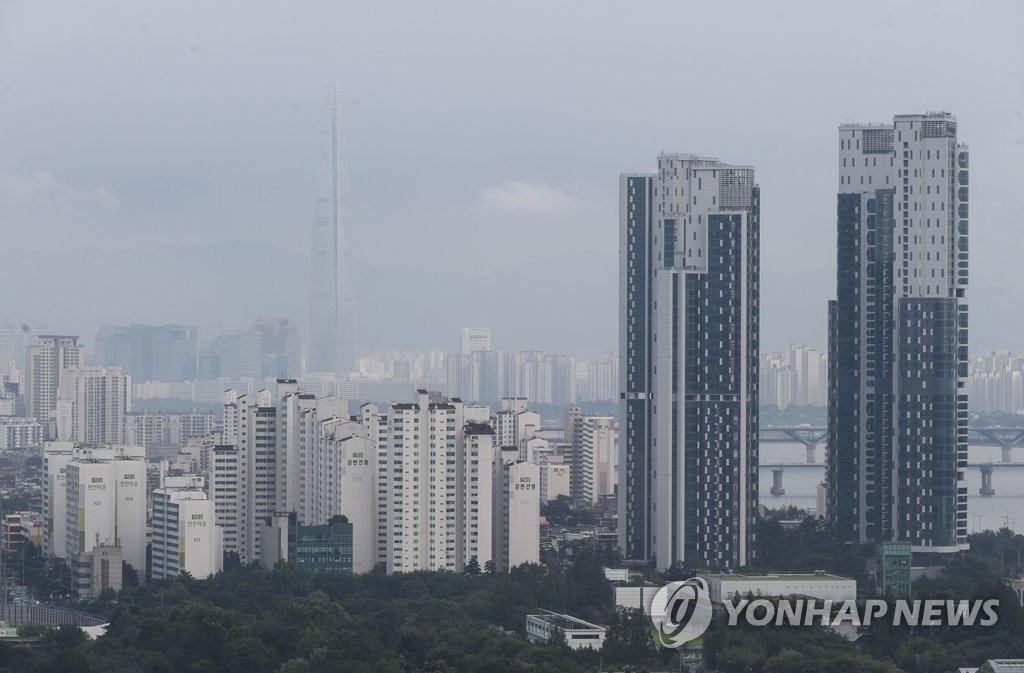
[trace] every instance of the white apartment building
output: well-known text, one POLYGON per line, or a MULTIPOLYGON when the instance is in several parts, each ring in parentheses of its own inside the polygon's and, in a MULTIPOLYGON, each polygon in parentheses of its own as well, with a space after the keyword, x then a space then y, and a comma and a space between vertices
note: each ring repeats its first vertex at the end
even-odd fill
POLYGON ((538 466, 524 461, 516 460, 514 454, 510 452, 494 465, 495 490, 496 500, 494 508, 494 559, 496 569, 500 572, 507 572, 512 568, 524 563, 539 563, 540 470, 538 466))
POLYGON ((0 450, 7 450, 41 446, 43 442, 43 426, 36 419, 6 416, 0 416, 0 450))
POLYGON ((462 429, 469 423, 487 424, 490 411, 485 407, 466 406, 435 393, 420 390, 418 403, 392 404, 389 415, 389 441, 384 462, 388 471, 381 474, 381 484, 387 484, 385 497, 389 498, 389 510, 386 524, 388 545, 386 564, 388 572, 409 572, 417 570, 447 570, 461 572, 467 560, 463 531, 465 513, 463 509, 465 440, 467 436, 462 429))
POLYGON ((571 406, 567 409, 565 425, 565 439, 571 446, 571 494, 573 498, 592 504, 596 504, 600 496, 615 494, 615 463, 617 438, 614 416, 583 416, 577 406, 571 406))
POLYGON ((308 524, 328 523, 334 515, 344 515, 352 525, 353 537, 353 573, 369 572, 375 567, 377 556, 377 509, 376 505, 377 429, 373 423, 364 424, 361 418, 334 417, 319 421, 312 452, 308 460, 311 467, 309 508, 301 518, 308 524))
MULTIPOLYGON (((483 568, 503 541, 507 550, 509 532, 494 527, 496 522, 503 525, 511 511, 513 524, 531 534, 529 543, 513 542, 513 549, 529 549, 514 557, 536 560, 538 552, 539 502, 526 518, 517 518, 520 507, 509 510, 504 488, 507 471, 497 469, 497 449, 487 407, 472 405, 421 390, 415 403, 393 403, 386 415, 373 404, 364 404, 354 417, 343 415, 344 401, 337 398, 316 398, 281 380, 276 406, 267 390, 255 396, 229 394, 226 398, 224 437, 237 437, 237 443, 204 447, 216 520, 224 528, 224 550, 238 550, 243 562, 259 560, 261 522, 279 512, 294 512, 298 522, 308 525, 324 523, 337 514, 346 516, 353 527, 353 572, 367 572, 379 564, 391 572, 442 570, 461 572, 473 558, 483 568)), ((509 429, 511 439, 530 432, 540 419, 522 408, 509 429)), ((519 461, 519 447, 510 448, 509 462, 519 461)), ((535 465, 533 477, 539 499, 540 478, 535 465)))
POLYGON ((150 449, 161 447, 174 447, 179 448, 187 444, 190 439, 204 437, 216 429, 216 418, 214 414, 205 412, 171 413, 138 412, 127 414, 125 419, 126 429, 126 441, 150 449))
POLYGON ((55 413, 57 440, 85 444, 123 444, 126 440, 126 415, 131 409, 131 378, 123 374, 120 368, 116 367, 82 367, 63 371, 58 389, 55 413))
POLYGON ((66 477, 67 465, 71 461, 75 448, 71 442, 48 442, 44 444, 43 467, 46 476, 44 482, 44 519, 43 552, 46 557, 66 558, 65 534, 66 500, 66 477))
POLYGON ((331 396, 319 397, 299 391, 296 380, 278 380, 278 428, 277 453, 279 474, 277 500, 280 510, 296 512, 300 524, 307 525, 327 522, 313 518, 314 454, 320 432, 319 423, 321 419, 347 417, 347 402, 339 397, 331 396))
POLYGON ((47 436, 52 439, 55 435, 52 426, 59 384, 65 371, 77 368, 84 364, 84 349, 77 344, 78 336, 41 335, 37 342, 26 349, 26 369, 25 394, 26 414, 48 427, 47 436))
MULTIPOLYGON (((63 522, 55 511, 51 528, 49 515, 45 536, 51 539, 63 535, 65 556, 71 568, 74 590, 78 596, 93 596, 93 548, 97 546, 120 546, 122 559, 143 575, 146 567, 146 498, 145 459, 143 447, 123 446, 74 447, 64 466, 65 508, 63 522)), ((59 470, 63 451, 57 449, 47 466, 59 470)))
POLYGON ((462 487, 461 507, 458 513, 457 523, 463 534, 462 545, 464 564, 475 560, 481 568, 493 560, 495 533, 493 522, 495 506, 494 470, 497 463, 496 456, 500 450, 494 442, 494 431, 488 423, 468 422, 463 429, 464 447, 459 474, 462 487))
POLYGON ((523 452, 524 442, 532 438, 540 429, 540 414, 528 410, 528 400, 524 397, 507 397, 501 399, 501 409, 495 414, 491 420, 495 434, 495 447, 512 447, 520 449, 522 458, 527 459, 523 452))
POLYGON ((207 494, 214 504, 215 523, 221 530, 223 551, 227 553, 237 553, 241 558, 243 550, 243 529, 246 498, 244 486, 245 482, 244 464, 238 446, 233 444, 216 444, 210 447, 209 464, 206 473, 207 494))
POLYGON ((217 515, 215 501, 209 499, 205 490, 203 477, 194 475, 178 477, 163 476, 161 486, 153 492, 152 579, 169 579, 187 572, 194 578, 204 579, 223 570, 223 531, 217 524, 217 515))
POLYGON ((538 436, 534 436, 520 443, 519 459, 537 465, 540 470, 540 498, 542 503, 556 499, 560 496, 571 496, 571 473, 572 445, 538 436))
POLYGON ((253 395, 240 395, 236 402, 238 444, 244 479, 242 535, 240 556, 243 564, 258 560, 259 551, 260 522, 279 510, 277 504, 278 482, 279 475, 277 462, 278 422, 277 408, 272 405, 270 392, 265 390, 253 395))

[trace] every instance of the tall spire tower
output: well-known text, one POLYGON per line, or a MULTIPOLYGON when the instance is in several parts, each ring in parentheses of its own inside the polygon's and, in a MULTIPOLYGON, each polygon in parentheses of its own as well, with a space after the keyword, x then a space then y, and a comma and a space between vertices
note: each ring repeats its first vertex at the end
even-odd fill
POLYGON ((310 297, 307 371, 346 373, 355 370, 356 311, 355 264, 351 216, 349 208, 347 177, 341 148, 340 131, 341 94, 337 84, 328 90, 326 97, 327 124, 323 136, 320 164, 320 177, 312 235, 310 271, 310 297))

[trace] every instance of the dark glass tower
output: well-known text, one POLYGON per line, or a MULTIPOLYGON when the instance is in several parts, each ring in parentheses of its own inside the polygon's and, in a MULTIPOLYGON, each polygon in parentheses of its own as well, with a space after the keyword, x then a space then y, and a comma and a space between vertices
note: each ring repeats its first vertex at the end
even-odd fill
POLYGON ((736 568, 754 560, 757 493, 759 281, 759 192, 752 168, 722 164, 716 159, 663 153, 655 175, 624 175, 620 182, 620 367, 622 422, 619 464, 620 544, 627 559, 654 560, 660 569, 678 562, 701 567, 736 568))
POLYGON ((957 143, 957 120, 947 113, 896 116, 892 125, 845 125, 839 128, 840 183, 837 206, 837 298, 829 305, 829 420, 827 466, 827 516, 840 540, 865 543, 906 542, 916 551, 956 551, 967 547, 967 492, 964 473, 967 465, 967 415, 968 149, 957 143))

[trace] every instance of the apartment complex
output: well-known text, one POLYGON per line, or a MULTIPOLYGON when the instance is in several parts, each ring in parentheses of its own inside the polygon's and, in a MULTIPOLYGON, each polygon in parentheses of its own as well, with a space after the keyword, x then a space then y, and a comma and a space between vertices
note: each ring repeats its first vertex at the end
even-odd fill
POLYGON ((967 547, 967 467, 968 377, 968 216, 969 152, 958 140, 956 118, 947 113, 896 116, 891 124, 846 124, 839 128, 839 185, 837 211, 837 299, 829 303, 829 417, 827 487, 827 514, 840 540, 865 543, 906 542, 916 551, 957 551, 967 547))
POLYGON ((660 569, 677 562, 733 568, 748 564, 754 559, 757 483, 759 287, 759 191, 752 167, 727 165, 715 159, 682 154, 661 154, 656 173, 623 175, 620 180, 620 400, 622 424, 619 460, 620 544, 626 559, 653 560, 660 569))

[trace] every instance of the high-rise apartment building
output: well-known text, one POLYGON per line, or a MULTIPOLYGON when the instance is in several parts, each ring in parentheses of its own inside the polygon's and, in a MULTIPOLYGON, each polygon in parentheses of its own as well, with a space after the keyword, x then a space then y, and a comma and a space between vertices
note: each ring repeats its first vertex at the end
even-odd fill
POLYGON ((196 579, 204 579, 223 570, 223 530, 218 526, 214 500, 208 498, 202 476, 162 476, 160 487, 153 491, 152 510, 152 576, 154 580, 174 578, 186 572, 196 579))
POLYGON ((595 505, 601 495, 614 495, 615 489, 616 430, 614 417, 609 416, 583 415, 577 406, 570 406, 567 411, 564 432, 566 441, 571 447, 571 479, 570 494, 577 501, 595 505))
POLYGON ((41 335, 35 344, 27 347, 25 402, 27 415, 34 418, 48 428, 47 437, 55 438, 53 416, 56 406, 58 388, 64 372, 70 369, 75 369, 84 364, 84 349, 78 345, 78 336, 41 335))
POLYGON ((262 520, 278 511, 278 418, 277 407, 273 405, 270 392, 265 390, 253 395, 240 395, 234 403, 235 409, 224 415, 236 417, 237 432, 241 473, 244 478, 242 497, 240 554, 242 563, 248 563, 258 560, 260 547, 259 537, 262 520))
MULTIPOLYGON (((128 446, 99 446, 77 447, 67 443, 55 443, 46 447, 44 457, 47 473, 47 514, 44 532, 45 546, 50 555, 65 558, 71 570, 73 590, 80 597, 94 597, 97 593, 96 571, 103 566, 102 560, 116 560, 118 575, 122 558, 142 576, 146 567, 146 469, 144 448, 128 446), (94 558, 94 549, 101 549, 100 558, 94 558), (56 510, 62 500, 63 512, 56 510), (112 554, 108 548, 118 548, 112 554)), ((102 582, 100 587, 113 585, 102 582)))
POLYGON ((724 164, 715 159, 679 154, 661 154, 657 173, 623 175, 620 180, 620 397, 622 426, 619 462, 620 545, 627 559, 654 560, 659 569, 677 562, 734 569, 755 559, 757 492, 759 284, 759 190, 751 167, 724 164))
POLYGON ((341 148, 341 94, 335 86, 327 95, 327 127, 324 134, 320 165, 320 181, 316 205, 316 218, 313 224, 310 269, 310 294, 307 371, 345 373, 355 371, 356 311, 355 259, 353 251, 353 234, 344 159, 341 148))
POLYGON ((67 370, 63 373, 58 389, 55 416, 57 440, 84 444, 122 444, 126 442, 126 414, 131 411, 131 379, 122 373, 119 367, 81 367, 67 370))
POLYGON ((837 213, 837 299, 829 303, 829 418, 827 484, 827 514, 841 540, 866 543, 906 542, 916 551, 956 551, 967 547, 967 454, 968 210, 969 156, 967 147, 958 143, 956 118, 947 113, 896 116, 892 124, 847 124, 839 127, 839 183, 837 213))
MULTIPOLYGON (((493 430, 489 424, 489 408, 464 405, 461 401, 420 390, 418 403, 392 404, 388 417, 390 438, 383 462, 390 472, 381 475, 381 487, 388 499, 386 568, 388 572, 409 572, 417 570, 448 570, 461 572, 472 555, 466 530, 479 530, 479 510, 467 504, 468 485, 477 488, 486 488, 480 479, 492 480, 493 430), (476 482, 467 479, 467 470, 475 470, 481 475, 476 482), (466 450, 475 444, 476 450, 466 450)), ((481 566, 488 560, 481 557, 484 552, 477 542, 478 562, 481 566)))
POLYGON ((312 450, 307 460, 312 466, 309 482, 308 511, 303 519, 309 524, 325 524, 338 515, 347 516, 352 545, 351 571, 360 573, 372 571, 377 561, 377 502, 376 481, 378 436, 376 422, 363 422, 361 417, 337 416, 320 420, 317 424, 312 450))
POLYGON ((236 444, 215 444, 210 447, 209 463, 206 472, 208 497, 214 502, 215 522, 222 532, 222 548, 225 553, 237 553, 241 559, 243 551, 243 538, 242 528, 244 524, 246 498, 244 489, 245 479, 244 463, 241 459, 239 448, 236 444))
POLYGON ((539 515, 541 482, 540 469, 536 464, 518 460, 516 451, 502 451, 501 456, 494 466, 494 484, 495 502, 493 508, 493 561, 498 572, 506 572, 522 563, 538 563, 540 543, 538 521, 539 515))
MULTIPOLYGON (((225 398, 223 439, 216 433, 210 446, 202 446, 216 521, 224 529, 224 551, 238 551, 243 562, 262 561, 264 522, 287 515, 299 526, 325 525, 341 515, 347 518, 349 566, 355 572, 367 572, 380 565, 392 573, 419 570, 463 571, 474 559, 481 568, 504 548, 516 564, 539 557, 538 543, 532 542, 539 528, 538 514, 523 515, 523 508, 515 508, 514 531, 501 529, 505 471, 501 471, 489 407, 470 405, 424 390, 417 391, 417 402, 392 404, 387 415, 372 404, 363 404, 355 416, 346 416, 344 400, 301 393, 295 380, 277 380, 276 401, 268 390, 253 396, 228 393, 225 398)), ((540 417, 526 410, 526 400, 510 400, 504 413, 498 415, 510 443, 508 462, 522 463, 516 437, 532 436, 540 417)))
POLYGON ((519 449, 522 457, 526 458, 523 443, 535 435, 540 430, 541 420, 539 413, 528 410, 528 400, 524 397, 510 398, 506 397, 501 399, 501 408, 492 416, 491 423, 495 436, 494 442, 496 447, 500 448, 509 447, 519 449))

